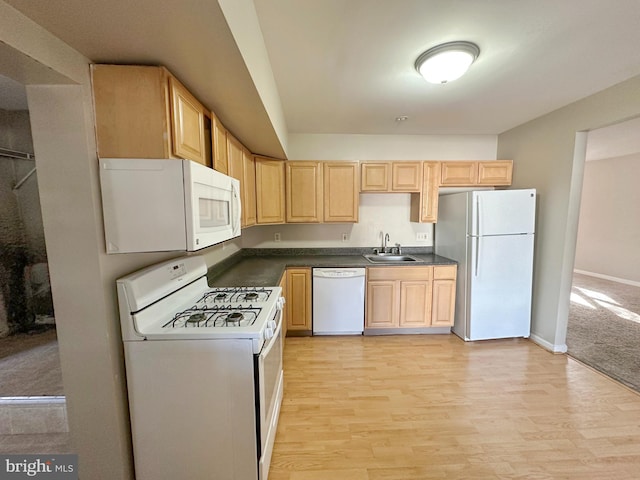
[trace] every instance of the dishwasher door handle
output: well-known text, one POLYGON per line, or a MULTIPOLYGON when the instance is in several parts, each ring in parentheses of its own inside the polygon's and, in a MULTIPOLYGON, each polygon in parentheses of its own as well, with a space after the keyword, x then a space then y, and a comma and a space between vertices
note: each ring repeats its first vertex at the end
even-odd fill
POLYGON ((313 271, 313 277, 334 278, 351 278, 356 277, 365 276, 365 268, 357 268, 351 269, 347 268, 329 269, 324 268, 320 269, 315 268, 313 271))

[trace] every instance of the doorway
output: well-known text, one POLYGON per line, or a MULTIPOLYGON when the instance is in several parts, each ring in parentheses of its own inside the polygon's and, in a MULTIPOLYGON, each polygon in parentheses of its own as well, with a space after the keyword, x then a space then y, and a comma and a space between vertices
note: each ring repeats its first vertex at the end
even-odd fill
POLYGON ((29 116, 24 86, 0 75, 0 226, 0 335, 0 414, 5 420, 0 428, 0 437, 11 436, 10 440, 0 442, 4 453, 28 453, 32 447, 35 453, 42 453, 43 440, 55 452, 64 453, 66 448, 54 445, 67 442, 68 427, 56 333, 47 258, 29 116))
POLYGON ((637 254, 637 246, 640 241, 640 194, 637 188, 637 180, 640 176, 640 119, 634 119, 589 132, 578 229, 574 272, 566 340, 569 354, 579 360, 640 392, 640 358, 637 354, 637 346, 640 342, 640 258, 637 254))

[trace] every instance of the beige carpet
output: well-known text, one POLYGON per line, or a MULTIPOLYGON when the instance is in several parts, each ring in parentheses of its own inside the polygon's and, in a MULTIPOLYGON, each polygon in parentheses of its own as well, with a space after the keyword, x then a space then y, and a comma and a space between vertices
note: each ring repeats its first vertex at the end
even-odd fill
POLYGON ((580 274, 574 274, 567 335, 568 354, 586 364, 624 384, 640 392, 640 287, 636 287, 580 274))
POLYGON ((0 339, 0 397, 17 396, 58 396, 63 394, 62 378, 56 333, 54 329, 32 334, 19 334, 6 338, 0 339))

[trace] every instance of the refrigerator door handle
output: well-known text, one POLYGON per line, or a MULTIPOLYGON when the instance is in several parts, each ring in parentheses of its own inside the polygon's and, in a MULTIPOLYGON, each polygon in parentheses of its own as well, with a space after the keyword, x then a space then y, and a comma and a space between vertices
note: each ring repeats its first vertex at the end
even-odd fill
POLYGON ((476 230, 476 235, 480 236, 482 235, 481 226, 481 205, 480 196, 476 196, 476 226, 477 232, 476 230))
POLYGON ((475 267, 475 271, 474 276, 478 278, 479 272, 479 267, 480 251, 481 239, 480 235, 475 237, 476 244, 476 248, 475 267))

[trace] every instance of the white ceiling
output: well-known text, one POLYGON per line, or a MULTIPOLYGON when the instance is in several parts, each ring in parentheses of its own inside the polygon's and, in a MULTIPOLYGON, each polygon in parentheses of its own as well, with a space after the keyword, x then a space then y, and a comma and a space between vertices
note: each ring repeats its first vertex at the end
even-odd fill
MULTIPOLYGON (((287 130, 292 133, 409 134, 497 134, 640 73, 640 0, 254 0, 256 10, 284 113, 287 130), (481 54, 466 76, 447 85, 429 85, 418 75, 413 66, 416 56, 433 45, 454 40, 473 41, 479 45, 481 54), (404 122, 394 121, 400 114, 410 117, 404 122)), ((95 62, 165 64, 206 104, 213 108, 227 126, 256 153, 277 154, 278 143, 262 103, 216 0, 113 0, 107 3, 102 0, 4 0, 95 62)))
POLYGON ((640 0, 481 0, 315 0, 254 0, 290 131, 298 133, 423 134, 494 134, 499 133, 640 73, 640 0), (455 40, 473 41, 481 48, 480 57, 465 76, 455 82, 443 85, 430 85, 414 69, 414 61, 420 53, 438 44, 455 40), (410 118, 398 126, 394 118, 404 114, 410 118))

